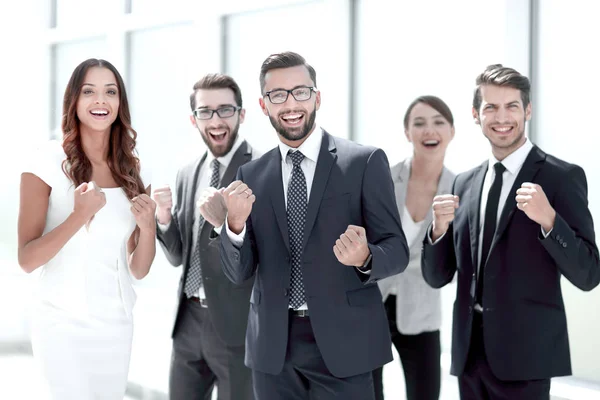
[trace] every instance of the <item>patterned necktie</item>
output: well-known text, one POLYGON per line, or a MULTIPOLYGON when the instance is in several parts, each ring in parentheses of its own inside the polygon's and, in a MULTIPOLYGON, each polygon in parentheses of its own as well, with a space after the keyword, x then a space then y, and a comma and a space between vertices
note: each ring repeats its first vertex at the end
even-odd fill
MULTIPOLYGON (((202 276, 200 264, 200 235, 205 220, 200 213, 198 220, 198 234, 190 259, 189 268, 186 279, 184 288, 184 292, 188 298, 197 295, 197 293, 202 284, 202 276)), ((212 172, 209 186, 217 188, 219 181, 219 175, 220 163, 216 158, 211 162, 212 172)))
POLYGON ((478 279, 477 283, 476 300, 479 305, 483 305, 482 304, 484 273, 484 269, 493 238, 496 230, 497 216, 500 195, 502 187, 502 177, 503 173, 506 169, 502 163, 498 162, 494 165, 495 173, 495 177, 489 192, 486 204, 484 224, 483 228, 484 230, 483 236, 481 258, 480 262, 478 279))
POLYGON ((287 194, 287 218, 291 256, 291 287, 289 304, 291 308, 296 309, 305 303, 305 296, 302 273, 302 246, 307 207, 307 189, 305 176, 300 165, 305 156, 299 151, 289 151, 288 156, 292 160, 293 166, 292 172, 287 194))

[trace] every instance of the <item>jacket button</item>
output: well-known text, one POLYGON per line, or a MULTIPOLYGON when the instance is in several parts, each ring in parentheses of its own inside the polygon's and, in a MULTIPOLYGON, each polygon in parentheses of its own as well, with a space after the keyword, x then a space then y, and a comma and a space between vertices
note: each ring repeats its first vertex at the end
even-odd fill
POLYGON ((563 242, 562 245, 563 248, 566 248, 567 246, 567 242, 563 242))
POLYGON ((556 239, 559 241, 561 241, 561 237, 558 235, 556 235, 556 239))
POLYGON ((237 261, 239 260, 239 255, 238 253, 234 253, 233 256, 234 260, 237 261))

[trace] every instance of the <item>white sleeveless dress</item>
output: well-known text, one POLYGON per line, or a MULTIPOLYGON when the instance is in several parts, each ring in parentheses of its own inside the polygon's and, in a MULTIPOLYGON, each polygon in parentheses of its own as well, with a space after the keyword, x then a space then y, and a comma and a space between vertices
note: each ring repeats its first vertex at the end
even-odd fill
MULTIPOLYGON (((130 210, 130 202, 121 188, 103 189, 106 195, 106 204, 95 216, 88 229, 82 227, 58 253, 55 257, 42 267, 33 315, 31 340, 35 360, 41 369, 51 400, 122 400, 126 389, 133 331, 132 312, 136 296, 132 285, 133 279, 128 268, 126 244, 136 225, 135 220, 130 210)), ((52 230, 63 222, 73 210, 74 196, 74 186, 62 171, 61 165, 65 157, 61 144, 54 141, 44 146, 24 171, 33 173, 52 187, 44 234, 52 230)), ((146 188, 150 183, 149 176, 143 169, 142 179, 146 188)))

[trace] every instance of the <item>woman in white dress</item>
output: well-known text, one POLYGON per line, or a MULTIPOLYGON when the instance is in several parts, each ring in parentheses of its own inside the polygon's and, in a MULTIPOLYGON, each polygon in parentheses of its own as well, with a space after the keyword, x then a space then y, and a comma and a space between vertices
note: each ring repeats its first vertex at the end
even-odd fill
POLYGON ((136 135, 130 124, 130 114, 123 80, 113 65, 103 60, 89 59, 80 64, 73 72, 65 92, 62 124, 63 142, 50 142, 39 151, 21 175, 20 206, 18 225, 18 260, 23 270, 30 272, 42 267, 32 326, 32 343, 35 359, 40 366, 52 400, 122 400, 126 389, 132 338, 132 310, 135 300, 132 278, 140 279, 147 275, 155 255, 155 204, 150 197, 150 182, 135 153, 136 135))
MULTIPOLYGON (((410 104, 404 116, 404 127, 406 136, 413 148, 413 156, 390 168, 394 183, 397 203, 403 228, 410 250, 409 264, 403 273, 381 280, 379 284, 388 317, 392 342, 399 353, 405 377, 406 400, 435 400, 439 399, 441 380, 440 353, 441 299, 439 290, 431 288, 424 280, 421 270, 421 248, 427 229, 433 218, 431 206, 435 195, 451 191, 454 175, 444 165, 446 150, 455 133, 452 114, 446 103, 434 96, 421 96, 410 104)), ((376 400, 383 400, 382 367, 373 373, 376 400)))

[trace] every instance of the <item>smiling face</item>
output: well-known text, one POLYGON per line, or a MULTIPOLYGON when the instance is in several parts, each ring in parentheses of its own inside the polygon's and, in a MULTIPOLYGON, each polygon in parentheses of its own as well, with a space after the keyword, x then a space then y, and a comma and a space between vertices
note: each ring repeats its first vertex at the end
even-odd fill
POLYGON ((99 132, 105 132, 110 131, 111 126, 117 118, 120 104, 119 95, 119 89, 114 73, 107 68, 101 67, 91 67, 86 74, 77 100, 76 113, 83 130, 87 130, 99 132))
POLYGON ((444 157, 448 145, 454 136, 454 127, 437 110, 425 103, 419 102, 410 111, 407 128, 405 132, 408 140, 413 144, 415 156, 428 157, 444 157))
MULTIPOLYGON (((291 147, 299 147, 313 130, 315 125, 316 113, 320 106, 320 92, 310 90, 310 96, 307 100, 301 101, 296 100, 290 92, 286 101, 280 104, 275 104, 266 96, 260 99, 259 102, 264 114, 268 116, 272 125, 280 136, 280 140, 291 147)), ((272 92, 279 89, 289 90, 314 87, 314 83, 310 77, 308 69, 303 65, 293 67, 272 69, 266 73, 265 80, 264 93, 272 92)))
POLYGON ((503 159, 521 146, 525 141, 525 124, 531 117, 531 102, 524 109, 520 90, 510 87, 487 84, 481 86, 480 90, 481 94, 481 105, 479 110, 473 109, 472 112, 476 123, 480 125, 483 133, 489 141, 492 146, 492 151, 495 157, 499 160, 503 159))
MULTIPOLYGON (((228 117, 220 117, 218 113, 213 111, 211 119, 200 119, 194 114, 190 115, 190 120, 200 133, 205 143, 211 152, 216 157, 221 157, 227 154, 232 149, 238 134, 240 124, 244 121, 245 113, 245 109, 240 109, 228 117)), ((195 92, 195 106, 197 110, 206 112, 212 110, 218 110, 223 115, 229 115, 226 111, 237 105, 233 91, 227 88, 220 89, 200 89, 195 92)))

